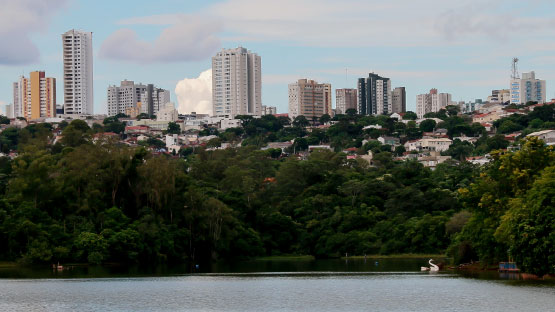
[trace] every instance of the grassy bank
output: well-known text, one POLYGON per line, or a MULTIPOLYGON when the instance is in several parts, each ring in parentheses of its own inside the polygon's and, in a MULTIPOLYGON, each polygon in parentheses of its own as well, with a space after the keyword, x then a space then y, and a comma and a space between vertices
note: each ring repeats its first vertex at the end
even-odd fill
MULTIPOLYGON (((415 259, 424 258, 441 259, 448 258, 446 255, 442 254, 393 254, 389 255, 366 255, 367 260, 372 258, 375 259, 404 259, 411 258, 415 259)), ((341 259, 364 259, 365 257, 366 256, 357 256, 359 255, 355 256, 341 257, 341 259)))
POLYGON ((0 268, 3 268, 16 267, 20 265, 16 262, 7 262, 9 261, 4 262, 0 261, 0 268))
POLYGON ((315 259, 313 256, 307 255, 284 255, 282 256, 276 256, 258 257, 254 259, 257 261, 311 261, 315 259))

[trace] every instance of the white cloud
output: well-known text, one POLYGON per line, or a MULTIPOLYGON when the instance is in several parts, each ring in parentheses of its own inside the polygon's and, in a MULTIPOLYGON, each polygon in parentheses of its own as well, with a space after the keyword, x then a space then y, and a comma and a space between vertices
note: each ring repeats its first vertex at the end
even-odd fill
POLYGON ((29 37, 33 33, 45 31, 50 20, 57 11, 66 4, 67 0, 0 0, 0 42, 4 43, 0 49, 0 64, 10 65, 29 64, 38 61, 40 55, 39 50, 29 37))
MULTIPOLYGON (((167 17, 166 23, 171 25, 163 30, 154 41, 141 40, 134 30, 127 28, 119 29, 112 34, 103 42, 98 55, 103 58, 123 61, 138 62, 163 62, 196 61, 207 58, 221 46, 217 33, 222 29, 220 23, 214 20, 195 17, 180 14, 167 17)), ((164 23, 165 16, 155 16, 143 18, 136 18, 120 21, 120 24, 153 24, 160 25, 164 23)))
POLYGON ((202 114, 212 114, 212 72, 210 68, 200 74, 198 78, 186 78, 178 82, 175 88, 178 104, 178 108, 179 113, 184 114, 194 112, 202 114))

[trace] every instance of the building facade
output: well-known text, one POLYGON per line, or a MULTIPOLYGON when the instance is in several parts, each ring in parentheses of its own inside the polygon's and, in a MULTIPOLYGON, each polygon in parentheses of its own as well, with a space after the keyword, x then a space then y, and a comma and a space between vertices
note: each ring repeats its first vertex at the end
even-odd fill
POLYGON ((277 113, 277 108, 274 106, 268 106, 262 105, 262 115, 273 115, 277 113))
POLYGON ((396 87, 391 93, 392 109, 391 113, 402 113, 406 112, 406 91, 405 87, 396 87))
POLYGON ((92 38, 92 32, 85 32, 72 29, 62 35, 64 74, 64 114, 69 114, 92 115, 94 107, 93 94, 93 61, 92 38))
POLYGON ((213 114, 216 116, 225 116, 233 118, 237 115, 251 115, 260 116, 262 112, 261 90, 262 86, 261 81, 261 58, 256 54, 241 47, 233 49, 224 49, 216 54, 212 59, 212 88, 213 114))
POLYGON ((416 104, 416 113, 418 118, 423 118, 425 114, 433 112, 437 112, 442 109, 449 105, 457 105, 452 100, 451 94, 447 93, 438 93, 437 89, 431 89, 428 94, 423 94, 417 95, 416 104))
POLYGON ((120 86, 109 86, 107 90, 107 102, 108 116, 113 116, 122 113, 133 117, 141 113, 145 113, 149 115, 154 115, 161 109, 163 109, 166 103, 170 102, 170 92, 167 90, 156 88, 151 84, 146 85, 142 84, 136 84, 132 81, 125 80, 121 82, 120 86))
POLYGON ((511 94, 510 90, 506 89, 501 89, 503 90, 492 90, 492 95, 487 97, 487 102, 494 103, 509 103, 511 99, 511 94))
POLYGON ((352 109, 357 110, 357 89, 348 88, 336 89, 336 114, 345 114, 347 110, 352 109))
POLYGON ((546 102, 546 81, 544 80, 536 79, 534 70, 530 72, 521 74, 523 78, 511 79, 510 96, 510 104, 524 104, 531 101, 533 102, 544 103, 546 102))
POLYGON ((44 71, 35 71, 30 73, 29 78, 22 76, 19 80, 13 84, 14 108, 13 117, 23 117, 28 120, 37 119, 43 117, 56 117, 56 78, 46 77, 46 76, 44 71))
POLYGON ((391 93, 391 80, 388 78, 382 77, 371 72, 367 78, 358 78, 358 113, 362 115, 371 115, 390 114, 392 111, 392 103, 390 95, 391 93))
POLYGON ((313 121, 318 118, 327 113, 328 106, 329 90, 331 90, 331 85, 326 83, 319 83, 313 80, 304 79, 300 79, 296 82, 288 85, 289 103, 289 117, 293 119, 301 115, 305 116, 309 121, 313 121))

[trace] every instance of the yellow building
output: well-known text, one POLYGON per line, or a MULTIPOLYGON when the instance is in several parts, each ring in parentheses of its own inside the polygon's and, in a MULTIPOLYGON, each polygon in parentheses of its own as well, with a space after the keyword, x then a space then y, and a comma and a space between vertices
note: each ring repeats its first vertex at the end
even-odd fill
POLYGON ((21 77, 20 82, 19 97, 21 100, 21 115, 28 120, 37 119, 41 117, 56 117, 56 82, 55 78, 45 77, 45 71, 35 71, 30 73, 29 78, 21 77))

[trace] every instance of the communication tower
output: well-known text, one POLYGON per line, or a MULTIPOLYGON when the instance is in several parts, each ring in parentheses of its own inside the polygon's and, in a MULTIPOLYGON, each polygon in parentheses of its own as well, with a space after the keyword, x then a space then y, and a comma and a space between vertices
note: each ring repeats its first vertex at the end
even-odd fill
POLYGON ((514 79, 519 79, 518 67, 518 63, 519 59, 516 57, 512 59, 512 69, 511 78, 514 79))

